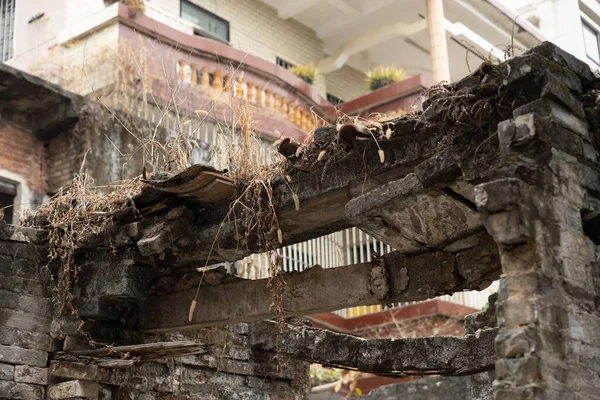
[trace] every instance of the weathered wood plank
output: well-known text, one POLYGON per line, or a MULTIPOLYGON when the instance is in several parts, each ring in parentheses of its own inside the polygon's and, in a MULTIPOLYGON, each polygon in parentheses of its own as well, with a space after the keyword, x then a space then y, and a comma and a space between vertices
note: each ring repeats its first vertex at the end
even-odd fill
MULTIPOLYGON (((495 343, 497 328, 482 330, 475 335, 467 335, 463 337, 434 337, 391 339, 369 339, 303 326, 286 325, 284 331, 281 352, 293 358, 353 370, 387 376, 428 375, 466 375, 493 369, 496 360, 495 343)), ((250 343, 256 349, 275 352, 277 325, 272 321, 265 321, 253 326, 250 333, 250 343)))
MULTIPOLYGON (((285 275, 284 307, 286 315, 295 316, 326 312, 354 306, 379 304, 389 302, 416 301, 454 292, 485 287, 501 275, 496 247, 487 234, 482 232, 476 238, 479 245, 455 254, 441 251, 408 256, 398 252, 392 252, 373 262, 328 269, 314 267, 306 271, 285 275)), ((198 291, 197 306, 190 322, 188 319, 189 308, 196 295, 196 289, 189 289, 158 296, 149 297, 143 305, 141 326, 142 330, 154 332, 175 331, 209 326, 267 319, 273 316, 270 308, 272 296, 267 286, 267 279, 259 280, 244 280, 229 284, 203 287, 198 291)))
POLYGON ((172 357, 177 357, 186 355, 197 354, 205 352, 205 348, 204 344, 194 341, 176 341, 174 342, 161 342, 142 344, 120 346, 106 347, 89 350, 75 350, 55 353, 57 357, 66 356, 77 356, 104 357, 114 355, 118 355, 126 353, 134 357, 139 357, 142 359, 156 359, 172 357))

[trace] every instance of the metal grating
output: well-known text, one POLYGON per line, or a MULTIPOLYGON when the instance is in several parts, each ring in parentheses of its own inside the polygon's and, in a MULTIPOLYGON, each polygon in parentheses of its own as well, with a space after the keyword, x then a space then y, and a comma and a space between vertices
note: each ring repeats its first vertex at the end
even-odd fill
POLYGON ((16 0, 0 0, 0 62, 4 62, 13 57, 15 17, 15 6, 16 0))

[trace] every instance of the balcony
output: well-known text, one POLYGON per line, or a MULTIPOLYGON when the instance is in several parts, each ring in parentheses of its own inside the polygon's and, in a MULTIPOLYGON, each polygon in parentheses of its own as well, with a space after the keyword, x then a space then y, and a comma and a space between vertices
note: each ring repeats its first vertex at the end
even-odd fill
POLYGON ((257 129, 267 137, 275 138, 282 134, 302 141, 308 132, 314 129, 320 120, 331 121, 335 114, 333 106, 317 93, 315 89, 282 67, 219 42, 193 35, 194 27, 187 22, 169 15, 147 3, 146 15, 130 16, 128 8, 122 4, 116 4, 118 13, 119 39, 135 51, 152 41, 153 54, 160 54, 162 59, 151 59, 149 65, 152 82, 152 92, 160 98, 169 98, 172 82, 176 82, 179 98, 185 99, 181 105, 189 111, 200 110, 210 111, 210 116, 227 123, 233 118, 233 112, 240 107, 249 106, 257 129))

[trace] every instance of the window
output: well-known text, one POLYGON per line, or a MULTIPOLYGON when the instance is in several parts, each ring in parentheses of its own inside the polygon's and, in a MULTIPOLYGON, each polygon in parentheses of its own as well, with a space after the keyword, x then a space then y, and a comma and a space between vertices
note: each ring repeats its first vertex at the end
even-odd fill
POLYGON ((592 60, 598 64, 600 64, 600 49, 598 36, 598 32, 589 25, 586 22, 582 21, 583 27, 583 35, 586 52, 587 56, 592 60))
POLYGON ((287 69, 291 68, 295 66, 294 64, 287 61, 279 57, 276 57, 276 64, 286 69, 287 69))
MULTIPOLYGON (((10 181, 0 179, 0 209, 14 204, 17 192, 17 184, 10 181)), ((14 208, 9 206, 8 208, 4 209, 4 219, 7 223, 12 224, 13 220, 14 208)))
POLYGON ((333 106, 344 103, 344 101, 340 98, 336 96, 329 93, 327 93, 327 101, 331 103, 333 106))
POLYGON ((193 32, 197 35, 206 37, 224 42, 229 43, 229 22, 190 2, 186 0, 181 0, 180 17, 194 24, 199 28, 193 32))
POLYGON ((13 44, 15 20, 15 0, 0 0, 0 62, 5 62, 13 56, 13 44))

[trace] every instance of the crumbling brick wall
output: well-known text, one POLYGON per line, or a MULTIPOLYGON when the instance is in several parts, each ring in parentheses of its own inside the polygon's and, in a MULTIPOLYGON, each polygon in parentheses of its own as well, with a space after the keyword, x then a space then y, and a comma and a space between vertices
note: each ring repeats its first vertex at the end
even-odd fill
POLYGON ((308 362, 288 360, 282 371, 278 372, 272 354, 257 352, 250 348, 248 334, 253 325, 245 324, 203 329, 182 334, 162 335, 146 335, 125 328, 117 322, 88 321, 85 328, 96 339, 118 344, 152 343, 181 340, 194 340, 203 343, 204 350, 201 354, 175 358, 136 362, 126 368, 105 368, 91 357, 66 355, 62 351, 90 349, 88 341, 77 332, 72 319, 53 319, 52 283, 45 267, 46 251, 46 237, 42 231, 8 225, 0 221, 0 398, 30 400, 79 398, 98 399, 300 399, 307 392, 308 376, 308 362))
POLYGON ((40 263, 45 259, 44 236, 38 231, 25 228, 15 228, 0 221, 0 398, 32 400, 44 399, 45 387, 48 383, 48 353, 53 345, 50 330, 52 315, 51 291, 40 263))
MULTIPOLYGON (((23 204, 40 204, 43 200, 44 195, 46 194, 47 184, 46 178, 47 166, 46 150, 43 143, 36 138, 34 134, 30 133, 8 124, 0 122, 0 178, 7 179, 18 184, 16 203, 23 204)), ((6 212, 12 212, 11 209, 6 212)))

